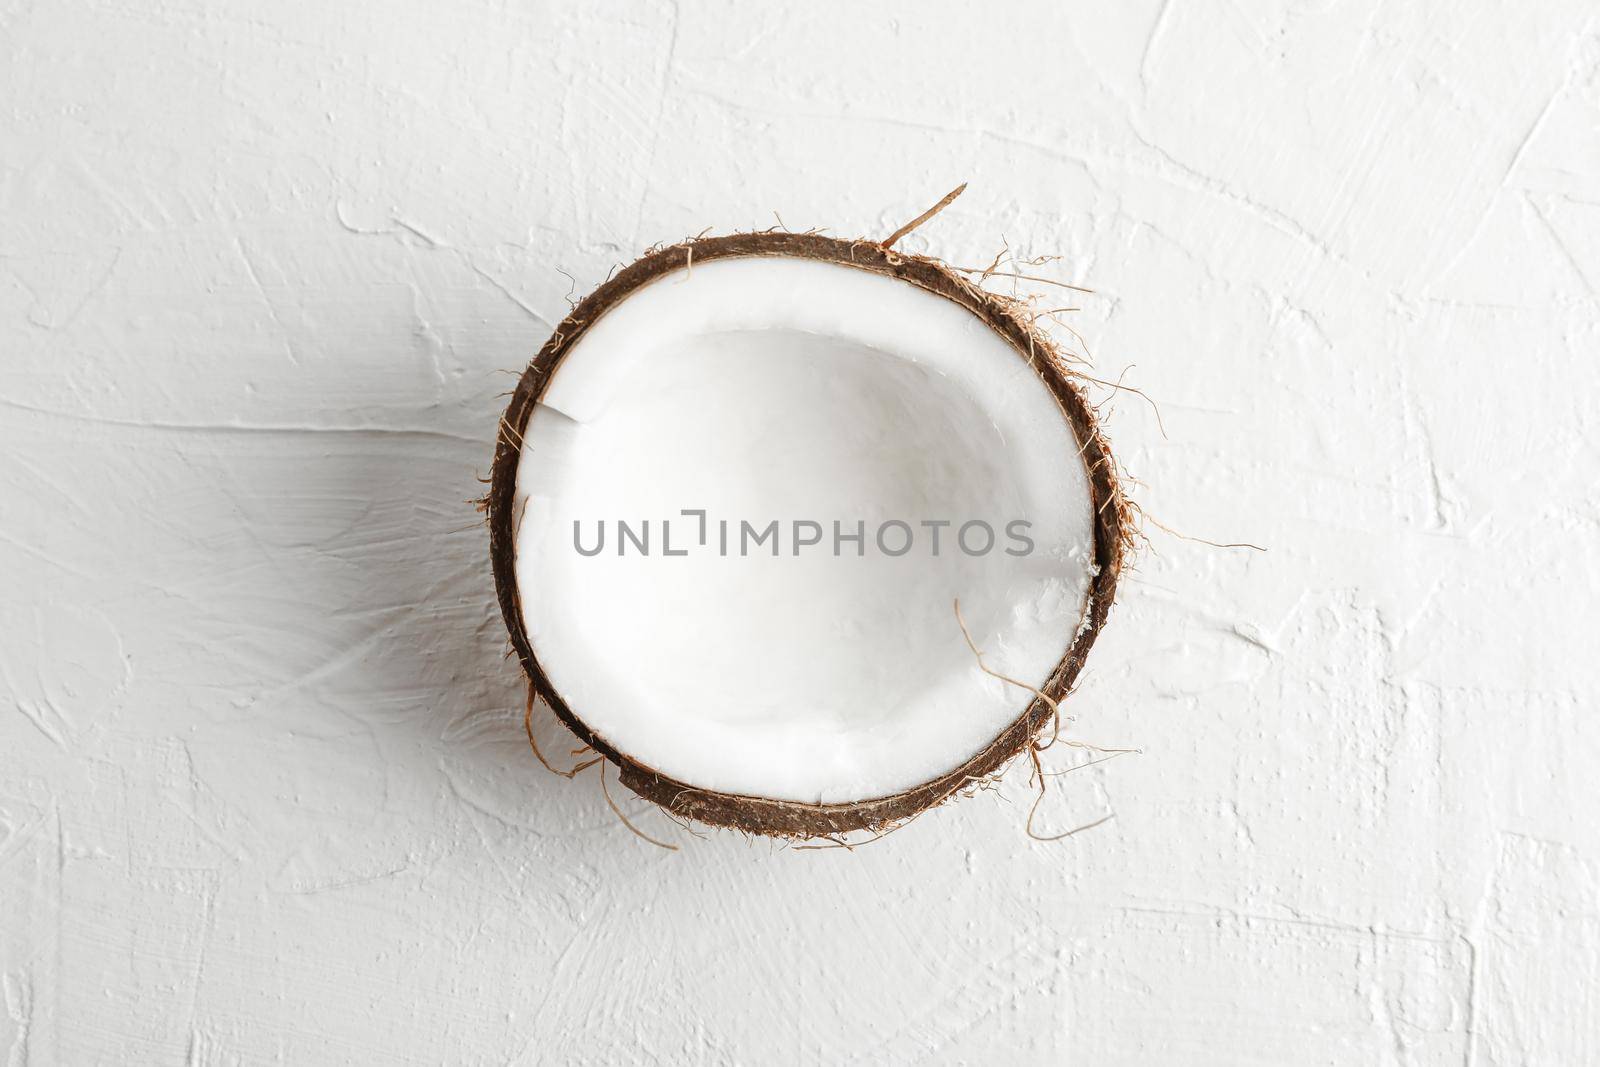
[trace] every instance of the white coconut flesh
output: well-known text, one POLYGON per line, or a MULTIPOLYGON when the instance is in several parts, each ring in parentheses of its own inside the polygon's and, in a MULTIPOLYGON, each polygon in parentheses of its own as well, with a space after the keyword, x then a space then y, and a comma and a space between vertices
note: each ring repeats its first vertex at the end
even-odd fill
MULTIPOLYGON (((894 795, 958 767, 985 747, 1032 702, 1034 694, 981 672, 957 622, 954 600, 991 669, 1041 687, 1085 623, 1093 564, 1093 505, 1079 444, 1057 401, 1017 351, 963 307, 905 282, 840 265, 791 258, 735 258, 702 264, 656 279, 610 309, 573 345, 527 425, 516 479, 516 574, 525 631, 548 679, 575 715, 616 750, 696 788, 810 803, 846 803, 894 795), (913 547, 898 557, 881 551, 875 535, 894 519, 910 526, 913 547), (758 534, 778 519, 778 556, 768 539, 741 555, 741 522, 758 534), (816 521, 823 538, 797 549, 792 523, 816 521), (976 520, 996 533, 991 551, 978 525, 958 544, 959 527, 976 520), (649 519, 649 554, 635 540, 649 519), (727 553, 719 546, 722 521, 730 526, 727 553), (619 519, 636 535, 623 542, 619 519)), ((897 552, 907 536, 891 525, 883 543, 897 552)))

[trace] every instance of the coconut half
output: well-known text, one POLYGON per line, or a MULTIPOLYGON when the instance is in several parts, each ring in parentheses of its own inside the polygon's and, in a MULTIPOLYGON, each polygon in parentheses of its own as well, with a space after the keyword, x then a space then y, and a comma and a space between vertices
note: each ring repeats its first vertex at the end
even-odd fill
POLYGON ((629 266, 575 307, 523 374, 501 423, 488 499, 493 571, 511 641, 535 690, 574 734, 617 767, 624 785, 680 816, 763 834, 809 836, 879 828, 917 813, 1001 768, 1045 728, 1071 686, 1112 602, 1124 536, 1123 505, 1104 440, 1055 349, 1016 302, 983 291, 937 261, 813 234, 760 233, 699 240, 658 250, 629 266))

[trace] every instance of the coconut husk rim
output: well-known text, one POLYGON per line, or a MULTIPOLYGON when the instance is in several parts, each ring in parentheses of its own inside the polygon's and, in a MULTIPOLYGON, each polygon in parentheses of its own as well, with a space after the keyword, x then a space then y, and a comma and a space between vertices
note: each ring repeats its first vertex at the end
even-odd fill
POLYGON ((1132 536, 1131 510, 1098 420, 1061 353, 1022 302, 985 290, 939 260, 896 251, 871 241, 842 239, 811 233, 770 231, 701 238, 654 249, 614 275, 574 306, 522 373, 501 420, 486 503, 496 593, 512 646, 534 691, 579 740, 615 766, 623 785, 681 818, 761 835, 790 838, 836 837, 857 830, 882 832, 997 774, 1031 745, 1056 714, 1050 703, 1064 700, 1073 687, 1114 602, 1118 577, 1132 536), (720 259, 751 256, 788 257, 833 263, 896 278, 957 303, 1003 337, 1038 374, 1075 432, 1080 453, 1064 459, 1085 465, 1094 505, 1094 573, 1090 585, 1087 617, 1040 690, 1050 701, 1038 698, 981 750, 947 772, 893 795, 845 803, 815 804, 717 791, 680 781, 632 757, 590 728, 554 687, 535 654, 524 627, 515 569, 515 490, 523 437, 530 415, 573 345, 607 312, 642 287, 673 272, 720 259))

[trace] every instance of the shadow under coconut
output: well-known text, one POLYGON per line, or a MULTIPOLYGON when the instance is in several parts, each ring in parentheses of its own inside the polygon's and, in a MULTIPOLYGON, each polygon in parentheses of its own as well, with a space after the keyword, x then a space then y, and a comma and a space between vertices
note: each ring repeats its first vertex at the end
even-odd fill
MULTIPOLYGON (((415 804, 442 803, 445 811, 463 814, 483 831, 486 818, 497 836, 520 830, 544 839, 625 832, 601 793, 595 766, 571 781, 545 770, 531 749, 523 721, 529 689, 510 646, 495 594, 486 523, 472 500, 484 490, 477 478, 488 473, 494 421, 485 419, 488 432, 482 442, 444 432, 384 433, 356 454, 340 458, 338 476, 365 505, 347 535, 351 612, 385 621, 381 637, 360 660, 361 715, 381 739, 392 795, 427 788, 429 796, 415 795, 415 804)), ((570 768, 583 761, 571 753, 580 744, 541 702, 531 717, 542 754, 557 768, 570 768)), ((610 797, 630 813, 649 808, 618 783, 608 765, 610 797)))
MULTIPOLYGON (((596 831, 617 826, 593 782, 569 783, 544 771, 530 751, 522 723, 526 691, 520 666, 511 656, 494 592, 486 525, 473 503, 492 455, 493 415, 487 417, 482 440, 440 427, 413 413, 402 429, 292 431, 242 443, 251 453, 236 473, 249 487, 234 503, 253 556, 266 556, 235 582, 238 615, 264 614, 251 604, 270 596, 277 635, 259 657, 282 682, 263 689, 250 712, 252 743, 305 805, 330 814, 307 811, 303 837, 286 870, 333 868, 352 878, 375 876, 415 863, 417 847, 442 851, 476 836, 463 823, 493 819, 505 833, 520 829, 543 837, 596 831)), ((576 742, 549 725, 549 751, 561 755, 576 742)))
MULTIPOLYGON (((487 472, 493 443, 427 435, 419 441, 404 441, 353 475, 373 504, 364 523, 367 549, 360 557, 372 610, 397 612, 388 637, 367 662, 367 693, 379 722, 392 707, 397 739, 409 733, 418 762, 413 780, 443 786, 450 806, 460 806, 474 822, 486 816, 505 829, 521 829, 545 838, 588 833, 617 826, 588 770, 577 783, 549 773, 531 751, 523 722, 528 691, 522 670, 510 648, 494 589, 486 523, 470 498, 483 490, 475 476, 487 472)), ((542 750, 555 766, 569 767, 578 762, 568 754, 579 743, 540 705, 532 717, 542 750)))

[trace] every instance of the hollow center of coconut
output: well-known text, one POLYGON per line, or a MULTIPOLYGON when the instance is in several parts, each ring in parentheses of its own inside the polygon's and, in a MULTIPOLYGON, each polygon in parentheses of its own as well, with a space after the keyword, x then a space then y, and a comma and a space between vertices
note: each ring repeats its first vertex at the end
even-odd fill
POLYGON ((529 644, 557 694, 594 734, 642 764, 699 789, 813 803, 846 803, 892 796, 951 771, 985 748, 1033 702, 1033 693, 981 672, 952 603, 993 671, 1042 687, 1084 624, 1093 563, 1093 504, 1079 443, 1059 404, 1024 356, 965 307, 898 279, 821 261, 735 257, 662 276, 613 306, 572 346, 526 426, 516 483, 516 578, 529 644))

